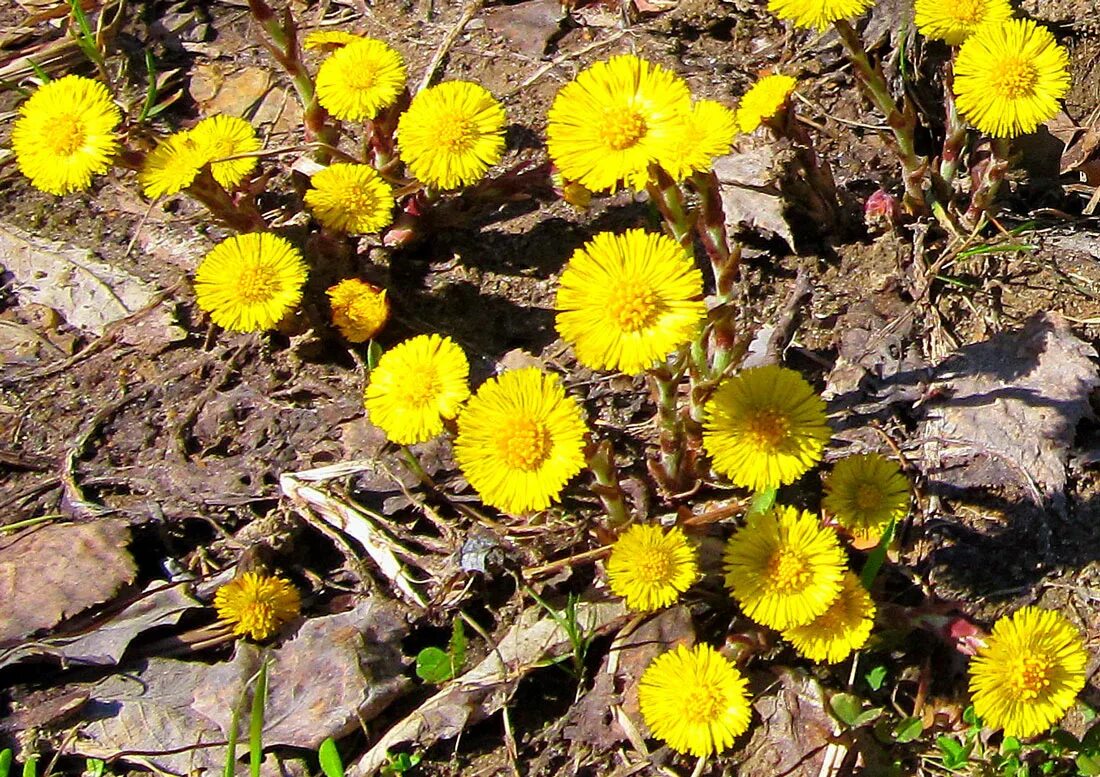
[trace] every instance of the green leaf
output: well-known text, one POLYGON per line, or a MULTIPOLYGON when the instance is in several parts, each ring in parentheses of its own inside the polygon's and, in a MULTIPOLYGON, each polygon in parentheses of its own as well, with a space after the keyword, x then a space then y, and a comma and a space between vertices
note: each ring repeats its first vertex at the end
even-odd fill
POLYGON ((862 701, 854 695, 845 693, 839 693, 832 696, 829 700, 829 705, 831 710, 836 718, 850 727, 855 727, 859 724, 855 722, 861 717, 862 707, 862 701))
POLYGON ((1020 740, 1018 738, 1011 736, 1006 736, 1002 742, 1000 750, 1001 754, 1008 756, 1017 754, 1021 751, 1022 747, 1020 740))
POLYGON ((888 671, 884 665, 874 666, 864 677, 869 687, 874 691, 880 690, 886 678, 888 671))
POLYGON ((102 759, 94 758, 86 758, 86 773, 91 777, 101 777, 104 775, 106 768, 106 763, 102 759))
POLYGON ((941 753, 944 767, 950 770, 955 770, 960 768, 966 764, 969 754, 969 748, 963 746, 957 741, 949 736, 941 735, 936 740, 937 745, 941 753))
POLYGON ((923 733, 923 722, 921 718, 915 716, 902 719, 894 728, 893 733, 895 742, 902 744, 914 741, 923 733))
POLYGON ((345 773, 344 767, 335 743, 332 737, 324 739, 319 748, 318 755, 320 764, 322 771, 326 777, 344 777, 345 773))
POLYGON ((30 756, 24 764, 22 772, 23 777, 36 777, 38 758, 37 756, 30 756))
POLYGON ((974 709, 973 705, 969 705, 964 710, 962 717, 964 722, 971 726, 980 728, 982 724, 981 720, 974 709))
POLYGON ((464 632, 464 626, 461 617, 456 617, 452 626, 452 632, 448 647, 448 651, 451 663, 452 677, 457 675, 461 672, 466 660, 467 639, 464 632))
POLYGON ((376 368, 383 353, 382 347, 375 341, 371 340, 368 344, 367 348, 366 361, 368 371, 376 368))
POLYGON ((878 543, 868 556, 860 575, 860 580, 864 587, 869 590, 885 561, 895 528, 895 520, 891 519, 878 543))
POLYGON ((0 777, 8 777, 13 759, 13 752, 11 748, 7 748, 0 752, 0 777))
POLYGON ((775 502, 777 494, 777 488, 773 488, 756 493, 752 501, 747 515, 752 515, 765 512, 773 506, 775 502))
POLYGON ((1097 755, 1085 753, 1081 753, 1077 755, 1075 762, 1078 774, 1082 777, 1100 777, 1100 759, 1097 755))
POLYGON ((437 647, 426 647, 418 653, 416 661, 416 675, 426 682, 437 684, 445 682, 453 677, 451 657, 448 653, 437 647))

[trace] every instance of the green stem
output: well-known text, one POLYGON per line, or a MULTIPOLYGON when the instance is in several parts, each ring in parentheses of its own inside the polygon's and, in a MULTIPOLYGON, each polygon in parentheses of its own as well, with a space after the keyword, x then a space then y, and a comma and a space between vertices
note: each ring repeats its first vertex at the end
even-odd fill
POLYGON ((654 163, 649 166, 649 178, 647 182, 647 191, 660 213, 673 238, 686 248, 691 245, 693 227, 691 218, 685 209, 683 193, 679 186, 663 168, 654 163))
POLYGON ((220 221, 227 226, 241 233, 263 231, 267 229, 267 225, 250 199, 235 201, 214 178, 207 167, 202 170, 187 189, 187 193, 203 204, 220 221))
POLYGON ((995 201, 1001 185, 1010 166, 1011 144, 1009 138, 992 138, 991 143, 991 157, 985 162, 986 167, 979 183, 975 189, 967 213, 968 223, 977 226, 988 216, 995 201))
POLYGON ((428 473, 425 471, 418 458, 411 450, 408 446, 402 445, 400 449, 402 457, 409 468, 415 474, 422 484, 432 490, 436 490, 436 485, 428 473))
POLYGON ((687 490, 690 480, 686 465, 686 447, 687 437, 683 417, 679 411, 678 400, 679 386, 686 362, 685 353, 680 352, 675 369, 663 366, 649 370, 646 374, 657 410, 656 418, 659 432, 659 450, 655 468, 652 472, 663 487, 673 494, 687 490))
POLYGON ((593 490, 601 502, 608 516, 608 523, 611 528, 619 528, 629 523, 631 518, 618 477, 617 469, 614 460, 614 452, 610 441, 604 440, 590 448, 587 458, 587 464, 595 479, 593 490))
POLYGON ((953 64, 949 61, 944 66, 945 134, 939 166, 939 175, 953 193, 958 168, 967 137, 967 129, 958 112, 953 92, 953 64))

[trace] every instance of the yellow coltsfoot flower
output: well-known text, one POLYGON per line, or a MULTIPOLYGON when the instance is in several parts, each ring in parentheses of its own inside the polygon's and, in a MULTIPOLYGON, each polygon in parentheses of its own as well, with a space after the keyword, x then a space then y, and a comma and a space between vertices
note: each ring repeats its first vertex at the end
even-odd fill
POLYGON ((809 623, 785 630, 782 634, 802 656, 817 662, 837 663, 845 659, 854 651, 863 647, 869 637, 874 624, 876 609, 874 602, 857 577, 849 571, 845 571, 840 594, 827 610, 809 623))
POLYGON ((215 115, 202 120, 190 130, 192 140, 211 167, 211 172, 215 180, 228 191, 241 184, 256 167, 259 160, 253 155, 237 159, 229 159, 234 156, 252 154, 260 150, 261 144, 251 124, 242 118, 224 115, 215 115))
POLYGON ((676 180, 682 180, 694 173, 708 171, 713 165, 715 159, 729 153, 732 141, 737 132, 738 123, 733 111, 721 103, 711 100, 701 100, 694 103, 691 109, 684 117, 684 134, 681 143, 663 160, 670 175, 676 180))
POLYGON ((382 328, 388 320, 390 310, 385 290, 358 279, 346 279, 328 289, 326 293, 330 300, 333 323, 348 341, 355 343, 364 342, 374 337, 382 328))
POLYGON ((850 19, 861 15, 874 4, 874 0, 769 0, 768 9, 780 18, 791 22, 797 27, 814 28, 823 31, 832 23, 841 20, 850 19))
POLYGON ((752 86, 741 99, 736 112, 736 120, 739 130, 744 134, 752 133, 765 121, 777 115, 786 105, 797 84, 797 80, 790 76, 781 74, 771 74, 763 77, 752 86))
POLYGON ((233 633, 242 636, 248 636, 257 641, 267 640, 276 633, 281 626, 297 617, 300 610, 300 597, 296 587, 280 577, 264 575, 253 572, 245 572, 235 579, 220 587, 215 594, 214 606, 220 619, 233 626, 233 633))
POLYGON ((318 71, 316 79, 316 95, 321 105, 336 118, 347 121, 361 121, 372 118, 395 102, 405 87, 406 71, 404 60, 398 52, 384 42, 371 38, 363 38, 347 43, 325 59, 318 71))
POLYGON ((188 129, 175 133, 164 139, 146 156, 138 173, 138 180, 146 196, 153 199, 177 193, 191 185, 209 159, 205 149, 198 145, 188 129))
POLYGON ((392 187, 374 168, 367 165, 343 163, 334 163, 314 175, 311 180, 311 188, 305 194, 305 203, 319 222, 330 229, 351 234, 363 234, 377 232, 392 224, 395 201, 392 187))
POLYGON ((611 589, 615 594, 624 598, 628 607, 634 611, 647 612, 671 605, 697 580, 699 575, 695 551, 681 529, 674 527, 666 533, 660 526, 646 525, 633 525, 616 540, 607 564, 607 572, 611 589))
POLYGON ((824 483, 825 494, 821 507, 854 536, 862 540, 877 541, 890 523, 905 518, 909 504, 909 484, 897 464, 876 453, 850 456, 838 461, 824 483))
POLYGON ((1012 18, 1013 10, 1008 0, 955 0, 948 2, 941 0, 915 0, 914 5, 915 23, 919 32, 930 39, 941 40, 950 45, 956 45, 962 42, 971 34, 983 25, 991 23, 996 24, 1004 22, 1012 18))

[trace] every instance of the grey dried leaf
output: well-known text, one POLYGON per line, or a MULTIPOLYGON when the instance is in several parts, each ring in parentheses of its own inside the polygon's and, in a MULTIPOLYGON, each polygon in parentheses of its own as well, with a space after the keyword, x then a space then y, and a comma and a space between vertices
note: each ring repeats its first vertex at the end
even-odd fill
POLYGON ((825 710, 823 690, 817 681, 801 672, 785 668, 777 669, 778 691, 757 698, 753 704, 761 724, 752 729, 751 739, 742 752, 745 757, 738 772, 744 774, 782 774, 791 777, 818 777, 822 772, 826 747, 832 739, 834 722, 825 710))

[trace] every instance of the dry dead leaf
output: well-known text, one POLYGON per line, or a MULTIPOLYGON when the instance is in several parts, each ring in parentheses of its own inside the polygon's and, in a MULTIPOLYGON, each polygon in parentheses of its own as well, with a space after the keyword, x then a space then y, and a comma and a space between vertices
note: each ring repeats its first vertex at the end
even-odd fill
POLYGON ((823 690, 817 681, 801 672, 785 668, 777 670, 778 690, 756 698, 753 705, 762 724, 753 728, 751 739, 742 752, 746 757, 739 770, 741 774, 764 775, 785 775, 789 777, 820 777, 825 756, 825 749, 829 745, 835 724, 825 709, 823 690))
POLYGON ((509 45, 517 51, 537 57, 544 55, 550 43, 559 32, 564 18, 562 3, 558 0, 529 0, 516 4, 502 5, 489 9, 484 15, 486 25, 489 29, 505 38, 509 45))
POLYGON ((776 153, 772 144, 762 143, 753 145, 750 139, 741 140, 738 150, 715 160, 713 168, 719 180, 719 187, 727 228, 733 234, 747 227, 775 234, 793 247, 796 241, 784 216, 785 204, 773 169, 776 162, 776 153))

